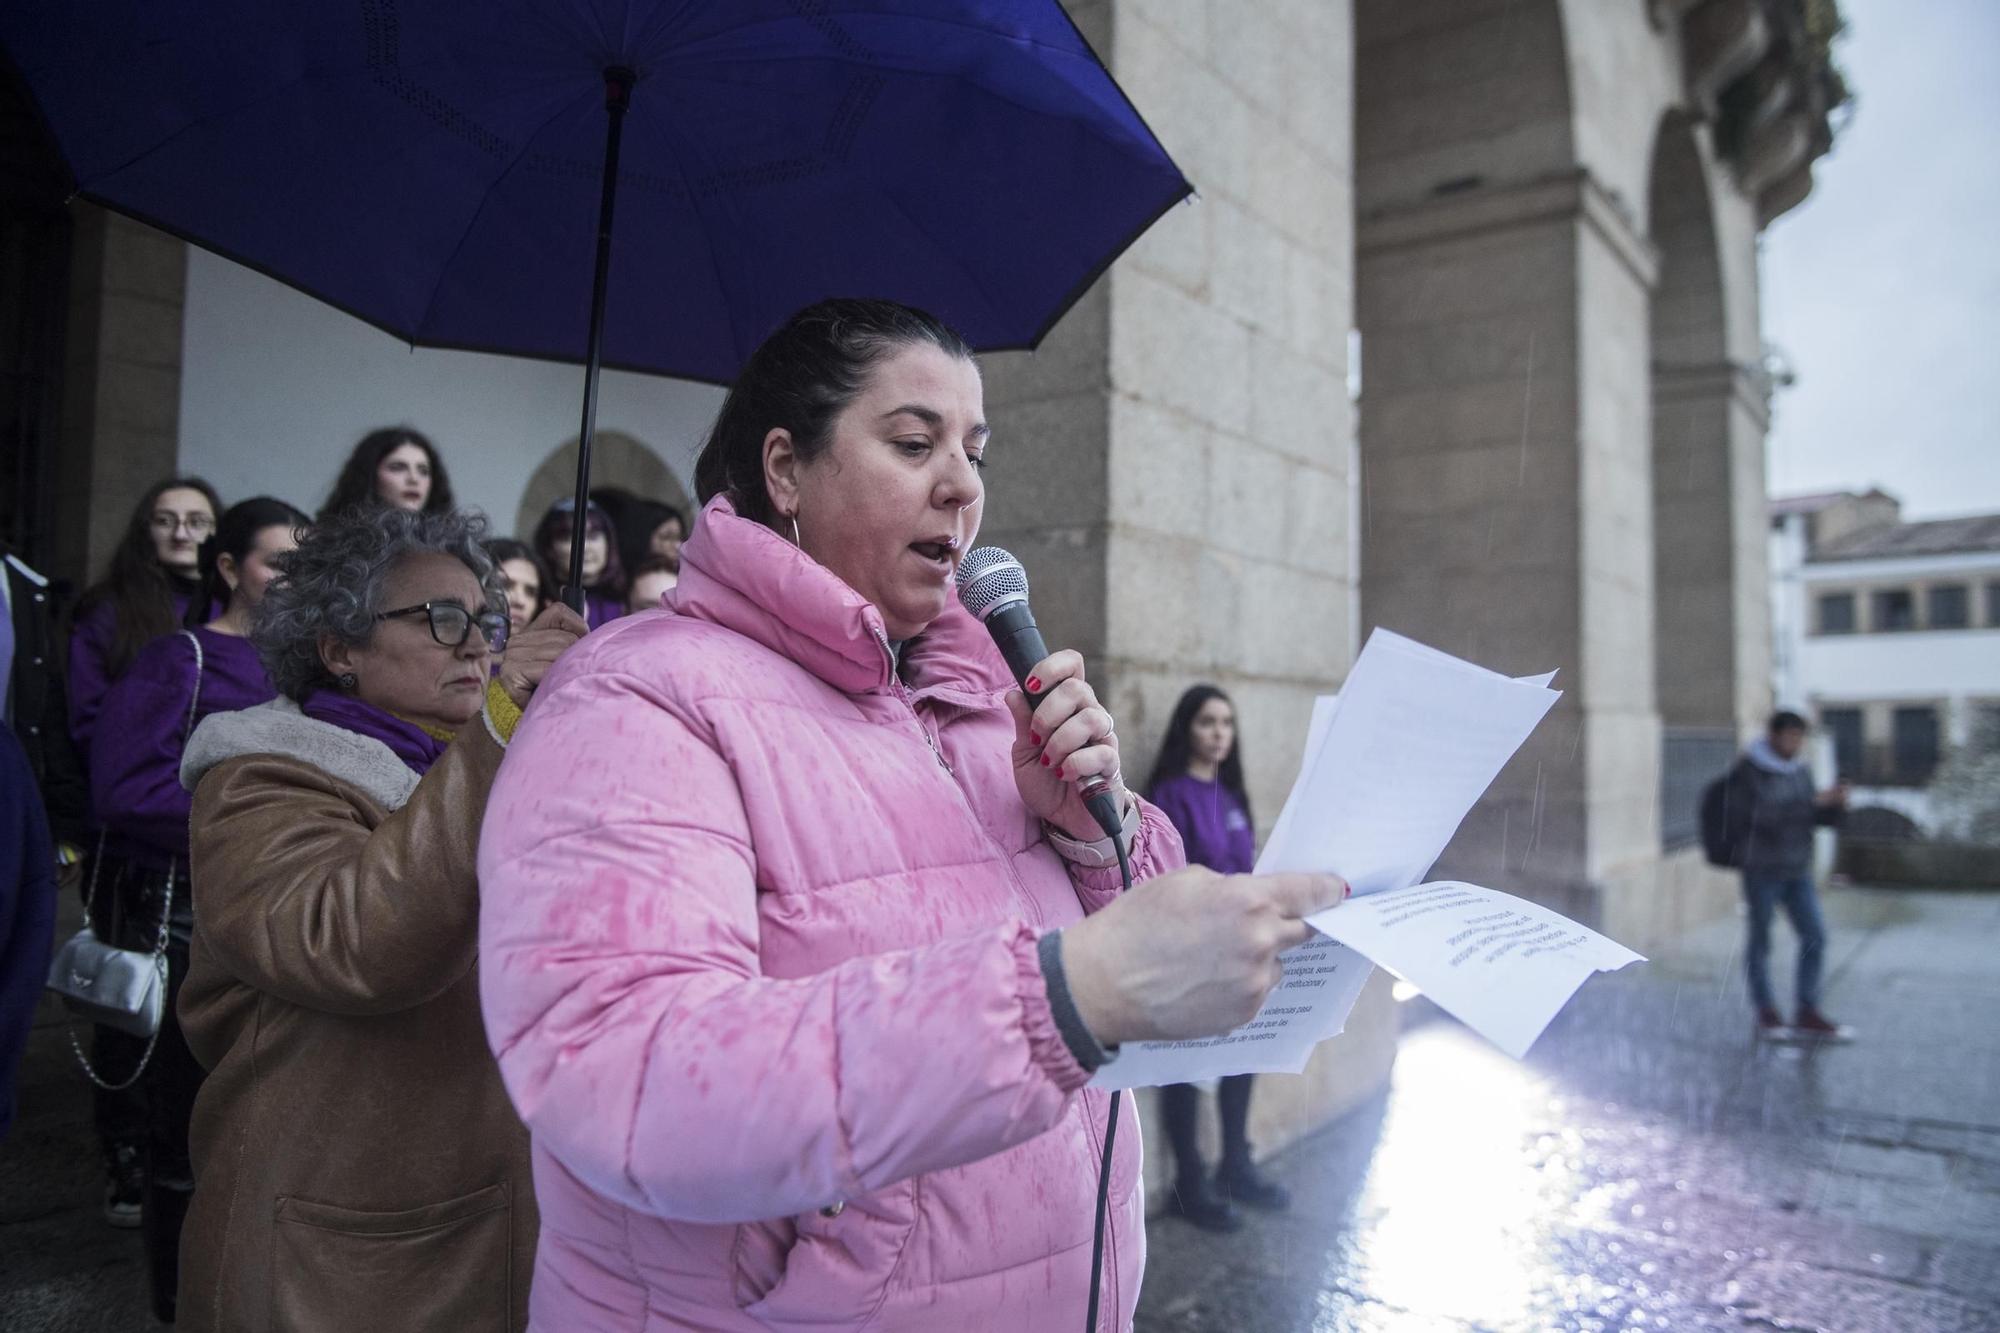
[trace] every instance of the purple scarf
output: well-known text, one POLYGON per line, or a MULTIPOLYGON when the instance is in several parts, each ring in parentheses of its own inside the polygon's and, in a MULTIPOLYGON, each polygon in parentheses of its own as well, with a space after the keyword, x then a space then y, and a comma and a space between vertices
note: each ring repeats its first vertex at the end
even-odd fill
POLYGON ((417 775, 423 776, 444 752, 449 743, 435 738, 416 725, 356 697, 331 689, 314 690, 302 706, 302 712, 307 716, 382 742, 417 775))

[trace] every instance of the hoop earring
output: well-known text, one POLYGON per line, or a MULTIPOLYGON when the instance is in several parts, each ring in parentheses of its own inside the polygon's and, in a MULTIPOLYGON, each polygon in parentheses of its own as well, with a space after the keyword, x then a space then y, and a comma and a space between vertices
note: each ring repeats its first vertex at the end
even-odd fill
POLYGON ((794 546, 802 551, 802 544, 796 511, 789 515, 793 530, 794 546))

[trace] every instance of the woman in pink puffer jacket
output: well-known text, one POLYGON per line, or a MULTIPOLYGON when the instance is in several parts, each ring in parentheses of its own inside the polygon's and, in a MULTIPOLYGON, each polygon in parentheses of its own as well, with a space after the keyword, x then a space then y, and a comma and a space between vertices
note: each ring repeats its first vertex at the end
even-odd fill
MULTIPOLYGON (((977 367, 961 341, 926 315, 884 302, 834 301, 805 310, 758 351, 725 405, 696 474, 706 505, 667 606, 597 630, 552 670, 516 734, 489 801, 481 848, 481 986, 489 1037, 533 1142, 542 1225, 531 1317, 547 1333, 689 1329, 1069 1330, 1083 1323, 1107 1096, 1082 1085, 1119 1040, 1216 1033, 1249 1016, 1276 977, 1274 954, 1306 937, 1299 917, 1341 896, 1337 880, 1224 880, 1200 870, 1169 873, 1085 923, 1121 886, 1075 789, 1080 776, 1107 775, 1124 809, 1136 880, 1177 870, 1183 854, 1171 825, 1117 782, 1117 738, 1072 652, 1037 667, 1047 694, 1032 716, 983 628, 957 603, 951 573, 977 531, 986 436, 977 367)), ((1128 1328, 1144 1262, 1139 1133, 1129 1102, 1116 1138, 1102 1297, 1107 1328, 1128 1328)))

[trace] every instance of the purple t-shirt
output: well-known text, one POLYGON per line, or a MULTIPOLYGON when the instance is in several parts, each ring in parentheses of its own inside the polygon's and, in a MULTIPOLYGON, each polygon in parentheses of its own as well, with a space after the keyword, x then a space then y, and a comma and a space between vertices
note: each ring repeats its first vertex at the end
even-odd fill
POLYGON ((626 604, 622 599, 594 590, 587 590, 585 598, 585 618, 588 629, 593 630, 626 614, 626 604))
POLYGON ((199 695, 195 693, 196 655, 186 637, 176 632, 149 643, 105 696, 91 747, 90 774, 95 813, 105 828, 107 848, 145 864, 163 867, 171 860, 186 862, 191 795, 181 786, 180 769, 193 701, 196 722, 213 714, 253 707, 276 696, 255 649, 247 639, 203 627, 192 631, 202 649, 199 695))
MULTIPOLYGON (((108 600, 100 602, 75 622, 70 639, 66 682, 70 731, 80 755, 91 754, 98 715, 114 682, 108 662, 117 628, 116 606, 108 600)), ((179 623, 184 617, 193 594, 189 590, 178 588, 173 592, 174 618, 179 623)))
POLYGON ((1255 862, 1254 831, 1241 800, 1219 782, 1202 780, 1188 773, 1161 782, 1149 798, 1165 813, 1181 835, 1189 864, 1199 864, 1222 874, 1249 873, 1255 862))
POLYGON ((422 777, 443 753, 449 743, 432 736, 417 725, 354 696, 330 689, 318 689, 308 696, 301 708, 305 715, 382 742, 415 773, 422 777))

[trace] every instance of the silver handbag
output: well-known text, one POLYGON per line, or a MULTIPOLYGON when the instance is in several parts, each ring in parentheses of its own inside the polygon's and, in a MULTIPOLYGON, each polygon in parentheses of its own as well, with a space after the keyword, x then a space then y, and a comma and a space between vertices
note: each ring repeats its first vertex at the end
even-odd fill
MULTIPOLYGON (((168 928, 164 916, 155 948, 147 952, 116 947, 99 939, 88 922, 58 950, 52 962, 46 985, 59 996, 73 1015, 138 1036, 156 1035, 162 1019, 167 985, 166 941, 168 928)), ((166 910, 170 910, 174 884, 171 870, 166 893, 166 910)), ((102 856, 101 846, 92 868, 93 892, 102 856)), ((91 901, 87 897, 85 912, 88 919, 91 901)))
MULTIPOLYGON (((96 1086, 117 1092, 136 1083, 150 1059, 163 1020, 168 988, 167 952, 176 868, 170 865, 155 947, 149 952, 119 948, 99 939, 89 921, 103 860, 104 838, 101 833, 85 898, 85 925, 56 951, 45 983, 72 1015, 137 1036, 148 1037, 147 1046, 131 1075, 120 1083, 109 1083, 92 1067, 72 1028, 68 1033, 71 1048, 86 1075, 96 1086)), ((183 739, 191 734, 198 704, 204 662, 200 641, 191 632, 181 631, 195 649, 196 678, 183 739)))

